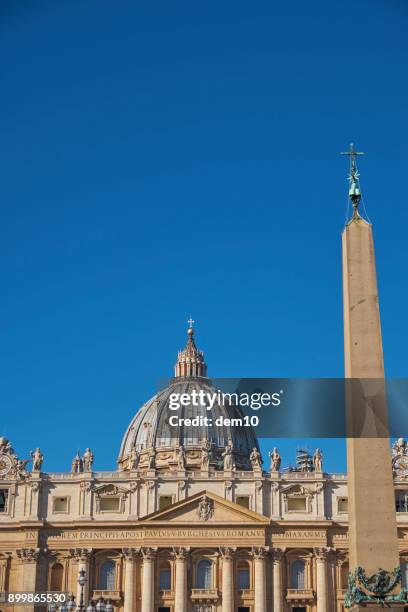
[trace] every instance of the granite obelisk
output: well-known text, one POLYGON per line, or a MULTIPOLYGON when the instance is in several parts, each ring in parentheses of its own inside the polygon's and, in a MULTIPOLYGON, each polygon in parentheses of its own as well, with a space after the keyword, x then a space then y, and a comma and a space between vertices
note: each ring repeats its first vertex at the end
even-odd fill
POLYGON ((353 207, 353 214, 342 234, 345 365, 345 379, 362 379, 356 382, 358 387, 369 389, 365 394, 377 394, 377 403, 367 424, 367 435, 373 436, 370 428, 377 426, 378 437, 364 437, 365 425, 357 411, 361 411, 362 403, 352 395, 347 402, 347 409, 352 423, 360 420, 361 436, 354 428, 353 436, 347 439, 348 487, 349 495, 349 548, 350 574, 348 594, 348 604, 351 610, 359 610, 382 605, 369 603, 374 592, 364 586, 365 577, 378 576, 382 586, 377 588, 388 605, 387 609, 402 610, 393 599, 401 596, 401 586, 396 569, 399 565, 397 529, 390 446, 387 428, 387 409, 384 390, 384 365, 372 225, 360 216, 359 209, 361 197, 359 179, 356 163, 357 153, 351 145, 350 154, 349 196, 353 207), (352 595, 353 587, 363 593, 361 603, 358 595, 352 595), (379 575, 380 568, 386 572, 379 575), (394 580, 395 586, 388 589, 394 580))

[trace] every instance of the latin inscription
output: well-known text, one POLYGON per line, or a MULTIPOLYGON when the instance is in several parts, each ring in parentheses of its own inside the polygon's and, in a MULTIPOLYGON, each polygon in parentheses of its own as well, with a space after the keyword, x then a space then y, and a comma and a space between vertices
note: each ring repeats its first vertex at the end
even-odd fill
POLYGON ((327 534, 323 531, 299 530, 296 531, 287 531, 280 533, 273 533, 272 536, 273 539, 325 539, 327 534))
POLYGON ((73 531, 57 530, 51 530, 47 532, 47 538, 49 542, 65 540, 72 541, 95 540, 122 540, 127 541, 133 539, 143 540, 150 539, 159 539, 163 538, 176 539, 190 538, 195 539, 214 537, 215 538, 264 538, 264 531, 257 529, 214 529, 190 528, 186 529, 146 528, 138 530, 77 530, 73 531))

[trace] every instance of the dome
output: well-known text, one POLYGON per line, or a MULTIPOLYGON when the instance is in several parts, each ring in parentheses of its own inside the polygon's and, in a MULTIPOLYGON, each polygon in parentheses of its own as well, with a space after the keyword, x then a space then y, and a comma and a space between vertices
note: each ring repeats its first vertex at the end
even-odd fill
POLYGON ((176 410, 170 410, 170 404, 173 394, 187 394, 191 397, 202 392, 213 395, 218 392, 206 375, 206 366, 203 353, 197 349, 194 340, 192 326, 188 331, 188 341, 185 349, 179 352, 175 369, 175 376, 168 385, 143 405, 132 420, 124 436, 119 455, 118 462, 120 469, 143 468, 167 469, 180 467, 179 457, 180 449, 184 452, 183 462, 186 469, 201 469, 203 446, 209 449, 209 469, 223 469, 222 455, 228 445, 232 449, 233 462, 237 469, 252 469, 249 458, 253 448, 259 449, 256 435, 251 427, 230 426, 229 424, 215 425, 216 418, 231 419, 243 418, 240 408, 232 404, 217 403, 209 410, 199 402, 195 405, 182 406, 176 410), (183 422, 185 418, 196 419, 194 426, 183 422), (208 421, 212 418, 212 426, 208 421))

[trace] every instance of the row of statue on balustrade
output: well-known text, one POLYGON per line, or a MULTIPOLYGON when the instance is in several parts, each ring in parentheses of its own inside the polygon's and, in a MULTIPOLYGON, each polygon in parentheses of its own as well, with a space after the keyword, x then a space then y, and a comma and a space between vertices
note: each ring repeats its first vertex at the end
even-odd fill
MULTIPOLYGON (((8 440, 4 437, 0 437, 0 478, 13 477, 24 479, 30 476, 26 466, 32 461, 32 472, 40 472, 44 461, 44 456, 39 447, 30 452, 31 459, 19 459, 8 440)), ((283 472, 323 472, 323 453, 318 447, 313 453, 302 449, 297 449, 296 465, 284 468, 283 472)), ((124 462, 119 465, 120 470, 155 469, 157 452, 155 448, 140 451, 133 446, 124 462)), ((392 463, 394 476, 408 478, 408 444, 404 438, 400 438, 392 444, 392 463)), ((72 461, 71 468, 71 473, 93 472, 94 454, 88 446, 81 457, 79 449, 72 461)), ((202 441, 199 453, 199 468, 204 471, 209 470, 210 464, 216 463, 217 457, 210 441, 206 438, 202 441)), ((227 471, 233 471, 237 469, 236 460, 236 453, 231 439, 220 454, 218 468, 227 471)), ((176 469, 183 470, 187 469, 188 454, 182 444, 174 447, 171 464, 176 469)), ((278 450, 275 446, 272 451, 268 453, 270 460, 269 472, 273 473, 280 472, 282 459, 278 450)), ((263 461, 260 451, 255 446, 248 458, 253 471, 262 471, 263 461)))
MULTIPOLYGON (((318 472, 322 472, 323 468, 323 456, 321 451, 318 447, 312 456, 308 451, 298 450, 297 455, 296 466, 292 467, 290 466, 284 471, 318 472)), ((230 440, 221 454, 221 464, 219 467, 226 471, 233 471, 237 469, 235 458, 235 453, 232 441, 230 440)), ((202 442, 200 452, 200 470, 207 471, 213 458, 213 450, 211 444, 206 437, 202 442)), ((183 470, 187 469, 187 456, 186 451, 183 445, 174 446, 172 462, 176 469, 183 470)), ((122 469, 129 470, 140 469, 142 453, 137 449, 133 447, 126 458, 126 462, 122 465, 122 469)), ((272 451, 268 453, 270 458, 270 472, 279 472, 281 467, 282 459, 277 447, 274 447, 272 451)), ((262 467, 264 462, 258 448, 254 447, 252 450, 249 458, 251 466, 254 471, 262 471, 262 467)), ((157 451, 153 447, 148 453, 147 465, 145 465, 145 455, 143 455, 143 468, 154 469, 157 467, 156 460, 157 451)))
MULTIPOLYGON (((27 464, 32 460, 32 472, 40 472, 42 468, 44 457, 39 447, 30 452, 31 459, 20 460, 14 452, 9 441, 5 437, 0 437, 0 478, 8 475, 23 478, 28 477, 27 464)), ((304 450, 297 450, 296 466, 285 468, 285 471, 310 472, 322 472, 323 468, 322 462, 323 458, 321 450, 317 448, 313 455, 304 450)), ((143 463, 141 459, 142 452, 133 447, 129 453, 124 463, 119 468, 123 470, 150 469, 156 469, 156 449, 150 449, 147 454, 143 452, 143 463)), ((71 468, 71 473, 93 472, 94 454, 88 446, 81 457, 79 449, 72 461, 71 468)), ((225 471, 233 471, 237 469, 236 460, 236 455, 232 441, 230 440, 221 454, 219 468, 225 471)), ((201 443, 199 468, 204 471, 209 470, 210 463, 214 464, 215 454, 209 439, 205 438, 201 443)), ((174 447, 173 452, 172 465, 179 470, 186 470, 188 456, 182 444, 174 447)), ((272 451, 268 453, 270 458, 270 472, 279 472, 281 467, 282 459, 278 450, 275 446, 272 451)), ((255 471, 262 471, 263 461, 260 451, 254 446, 249 458, 251 467, 255 471)))

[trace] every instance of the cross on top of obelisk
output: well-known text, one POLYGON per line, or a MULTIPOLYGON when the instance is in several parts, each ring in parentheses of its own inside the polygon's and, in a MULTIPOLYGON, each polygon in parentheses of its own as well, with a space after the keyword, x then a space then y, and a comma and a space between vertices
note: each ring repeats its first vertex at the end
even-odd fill
POLYGON ((356 156, 360 156, 364 155, 364 152, 360 152, 355 150, 354 147, 354 143, 350 143, 350 147, 349 151, 340 153, 341 155, 345 155, 350 157, 350 174, 354 173, 353 172, 357 173, 356 160, 356 156))
POLYGON ((358 208, 361 198, 361 192, 359 182, 359 174, 356 163, 356 157, 364 155, 364 152, 356 151, 353 144, 351 142, 349 151, 340 153, 341 155, 345 155, 349 156, 350 160, 350 172, 348 178, 350 184, 349 189, 349 197, 352 203, 354 210, 353 219, 361 217, 358 212, 358 208))

